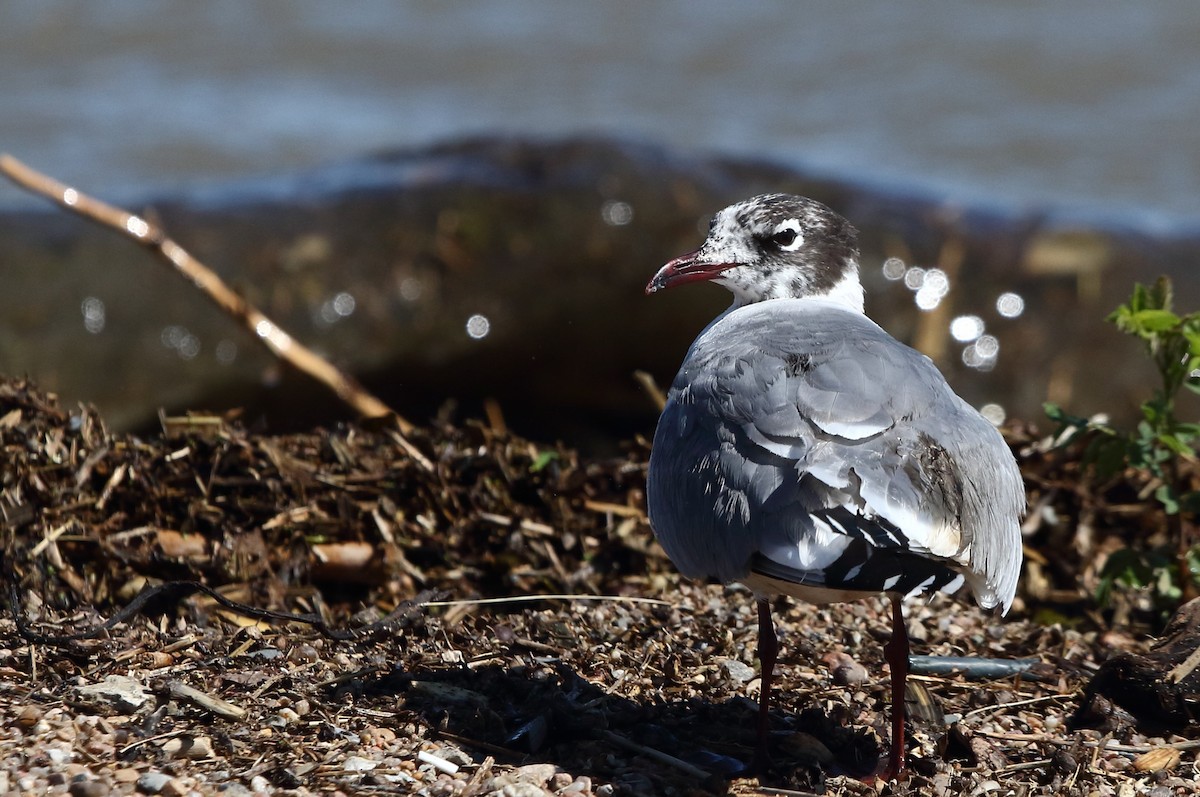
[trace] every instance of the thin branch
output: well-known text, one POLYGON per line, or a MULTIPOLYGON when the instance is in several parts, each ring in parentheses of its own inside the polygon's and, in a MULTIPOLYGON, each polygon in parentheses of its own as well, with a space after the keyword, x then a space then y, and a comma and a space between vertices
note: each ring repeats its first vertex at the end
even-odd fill
POLYGON ((967 712, 960 717, 960 722, 977 715, 984 714, 998 713, 1010 708, 1057 700, 1065 700, 1071 698, 1072 695, 1051 694, 1005 703, 980 708, 967 712))
POLYGON ((299 342, 228 286, 220 277, 167 236, 161 228, 144 218, 96 199, 35 170, 8 154, 0 154, 0 173, 23 189, 50 199, 62 207, 86 218, 117 231, 156 254, 202 292, 219 307, 242 324, 263 345, 276 356, 330 388, 339 397, 364 417, 394 416, 401 433, 408 433, 413 427, 380 399, 369 393, 353 378, 299 342))
POLYGON ((614 732, 606 730, 602 732, 602 737, 615 744, 664 764, 671 766, 692 776, 702 779, 710 778, 710 773, 678 758, 656 749, 639 744, 614 732))

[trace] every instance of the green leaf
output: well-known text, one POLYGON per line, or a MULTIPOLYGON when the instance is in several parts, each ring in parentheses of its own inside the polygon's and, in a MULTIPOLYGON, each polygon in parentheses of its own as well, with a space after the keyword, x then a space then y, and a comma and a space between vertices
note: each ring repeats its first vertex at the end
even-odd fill
POLYGON ((1173 569, 1169 568, 1163 568, 1157 572, 1156 585, 1156 590, 1160 596, 1166 597, 1172 602, 1177 601, 1182 594, 1182 589, 1178 586, 1173 569))
POLYGON ((530 472, 536 473, 542 470, 553 461, 558 459, 558 453, 554 451, 548 450, 539 453, 529 468, 530 472))
POLYGON ((1180 506, 1175 491, 1171 485, 1163 484, 1156 489, 1154 494, 1156 499, 1163 505, 1165 512, 1169 515, 1179 514, 1180 506))
POLYGON ((1164 433, 1158 435, 1157 440, 1165 447, 1177 454, 1185 457, 1194 455, 1194 451, 1175 434, 1164 433))
POLYGON ((1131 319, 1137 329, 1147 332, 1163 332, 1175 328, 1180 322, 1179 316, 1169 310, 1147 309, 1135 313, 1131 319))

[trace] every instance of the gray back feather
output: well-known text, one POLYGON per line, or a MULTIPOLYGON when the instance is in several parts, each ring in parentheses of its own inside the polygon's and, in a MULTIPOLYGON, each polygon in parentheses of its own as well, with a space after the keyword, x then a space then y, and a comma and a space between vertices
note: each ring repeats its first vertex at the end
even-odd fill
POLYGON ((738 307, 715 320, 694 342, 674 382, 655 437, 649 473, 648 502, 651 521, 664 548, 685 575, 732 581, 745 576, 753 554, 803 543, 813 532, 810 511, 848 505, 866 516, 881 516, 903 532, 905 547, 962 572, 982 606, 1010 605, 1020 570, 1021 544, 1018 523, 1026 501, 1016 464, 997 430, 953 392, 929 359, 895 340, 864 316, 815 299, 779 299, 738 307))

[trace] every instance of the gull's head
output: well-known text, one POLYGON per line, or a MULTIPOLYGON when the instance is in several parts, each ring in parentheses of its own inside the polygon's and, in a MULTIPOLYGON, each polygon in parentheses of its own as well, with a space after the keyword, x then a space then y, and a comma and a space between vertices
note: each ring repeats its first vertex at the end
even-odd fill
POLYGON ((861 313, 863 309, 863 292, 858 276, 857 232, 852 224, 819 202, 788 194, 766 194, 726 207, 713 217, 706 240, 698 250, 670 261, 658 271, 645 290, 648 294, 678 284, 707 280, 727 287, 735 296, 735 305, 777 298, 826 298, 861 313))

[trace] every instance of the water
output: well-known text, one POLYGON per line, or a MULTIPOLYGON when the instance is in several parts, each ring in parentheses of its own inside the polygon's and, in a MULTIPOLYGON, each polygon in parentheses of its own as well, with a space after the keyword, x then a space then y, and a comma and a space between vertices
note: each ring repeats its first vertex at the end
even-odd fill
MULTIPOLYGON (((895 182, 970 201, 1066 206, 1087 215, 1159 226, 1200 220, 1200 7, 1185 0, 1138 5, 1065 0, 1053 3, 940 0, 919 5, 645 0, 610 4, 571 4, 542 0, 469 4, 431 2, 255 2, 6 0, 0 14, 0 148, 87 190, 106 191, 286 171, 386 148, 423 144, 465 134, 498 131, 542 135, 601 132, 645 137, 685 148, 769 157, 867 181, 895 182)), ((3 186, 0 202, 18 201, 17 190, 3 186)))

